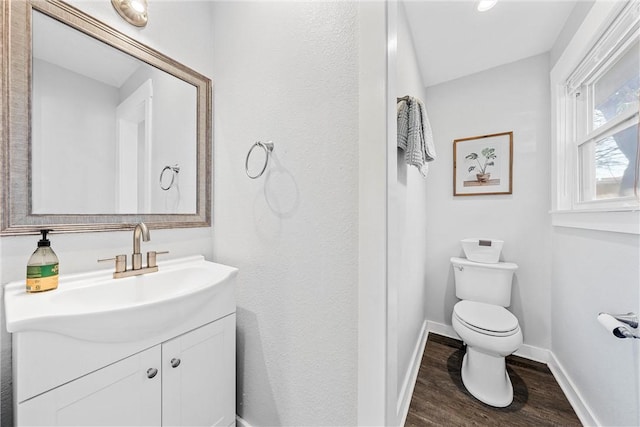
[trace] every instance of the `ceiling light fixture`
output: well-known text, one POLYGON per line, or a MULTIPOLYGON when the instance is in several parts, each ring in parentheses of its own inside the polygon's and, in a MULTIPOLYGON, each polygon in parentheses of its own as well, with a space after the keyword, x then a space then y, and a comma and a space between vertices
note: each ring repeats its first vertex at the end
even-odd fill
POLYGON ((480 0, 477 6, 477 10, 480 12, 488 11, 489 10, 495 6, 497 2, 497 0, 480 0))
POLYGON ((147 0, 110 0, 113 6, 121 17, 126 21, 131 24, 138 27, 144 27, 147 23, 148 19, 147 12, 147 0))

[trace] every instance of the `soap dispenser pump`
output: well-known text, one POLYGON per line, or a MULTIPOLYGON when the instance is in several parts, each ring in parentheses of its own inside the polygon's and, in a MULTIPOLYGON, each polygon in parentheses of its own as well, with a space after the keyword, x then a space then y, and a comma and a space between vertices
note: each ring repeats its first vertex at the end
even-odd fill
POLYGON ((51 248, 51 244, 46 235, 52 230, 41 230, 42 238, 38 243, 38 247, 31 256, 27 265, 26 291, 30 293, 52 290, 58 288, 58 281, 59 261, 57 256, 51 248))

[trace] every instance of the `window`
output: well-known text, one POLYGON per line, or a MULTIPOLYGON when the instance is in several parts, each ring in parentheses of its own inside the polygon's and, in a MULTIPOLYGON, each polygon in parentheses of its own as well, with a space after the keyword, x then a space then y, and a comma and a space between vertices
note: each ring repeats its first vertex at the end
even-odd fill
POLYGON ((639 133, 640 79, 640 2, 634 0, 625 2, 595 2, 582 24, 551 72, 552 107, 554 146, 552 153, 553 196, 552 225, 640 234, 640 146, 639 133))
POLYGON ((640 51, 638 17, 631 4, 622 12, 590 51, 566 82, 565 87, 569 100, 566 128, 568 141, 576 158, 576 168, 572 209, 587 209, 600 206, 636 206, 638 201, 638 184, 640 173, 638 142, 638 116, 640 100, 640 51))

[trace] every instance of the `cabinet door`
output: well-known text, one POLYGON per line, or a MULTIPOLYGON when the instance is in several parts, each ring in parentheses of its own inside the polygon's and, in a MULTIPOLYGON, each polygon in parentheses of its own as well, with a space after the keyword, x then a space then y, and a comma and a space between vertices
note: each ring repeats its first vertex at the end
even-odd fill
POLYGON ((162 347, 163 380, 162 407, 162 423, 166 426, 196 426, 231 425, 235 420, 235 313, 164 343, 162 347))
POLYGON ((17 414, 17 425, 76 426, 157 426, 161 425, 161 347, 157 346, 120 361, 19 404, 17 414), (156 375, 152 372, 148 369, 156 369, 156 375))

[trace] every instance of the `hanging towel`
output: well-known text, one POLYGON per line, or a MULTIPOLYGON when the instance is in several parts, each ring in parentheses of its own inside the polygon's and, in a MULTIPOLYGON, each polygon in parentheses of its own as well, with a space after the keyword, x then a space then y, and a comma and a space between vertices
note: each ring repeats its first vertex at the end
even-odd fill
POLYGON ((416 166, 425 178, 428 172, 428 162, 435 160, 436 156, 431 128, 426 113, 426 109, 421 100, 408 96, 400 99, 397 105, 397 146, 405 151, 405 162, 410 165, 416 166))

